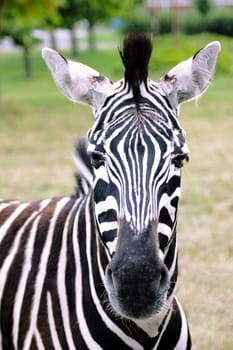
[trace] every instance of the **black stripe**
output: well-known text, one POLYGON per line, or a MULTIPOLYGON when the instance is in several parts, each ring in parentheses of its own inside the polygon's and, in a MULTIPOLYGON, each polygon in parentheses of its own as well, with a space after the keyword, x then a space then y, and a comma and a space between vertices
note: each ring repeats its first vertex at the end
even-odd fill
MULTIPOLYGON (((17 233, 22 227, 26 221, 31 215, 32 213, 37 211, 39 207, 39 206, 38 202, 32 202, 30 206, 27 207, 17 216, 8 229, 5 235, 5 236, 0 243, 0 249, 1 253, 0 258, 0 268, 1 268, 3 264, 5 259, 8 255, 11 247, 14 241, 17 236, 17 233)), ((14 211, 21 205, 17 204, 11 204, 6 208, 2 211, 0 213, 0 220, 2 226, 4 223, 10 215, 14 213, 14 211)), ((0 239, 1 241, 1 236, 0 239)))
MULTIPOLYGON (((47 233, 50 221, 54 214, 54 210, 58 199, 54 199, 47 208, 42 211, 42 214, 38 224, 37 234, 33 250, 32 263, 32 267, 29 274, 26 286, 25 291, 24 297, 21 310, 20 324, 19 333, 19 348, 23 348, 24 337, 26 333, 30 326, 30 313, 33 302, 33 298, 35 293, 35 283, 39 268, 39 265, 42 251, 47 237, 47 233)), ((41 283, 45 283, 42 280, 41 283)))
MULTIPOLYGON (((93 298, 92 300, 91 289, 89 282, 89 278, 90 272, 88 267, 86 245, 86 241, 85 236, 81 234, 82 228, 86 226, 86 219, 83 212, 80 216, 78 227, 78 231, 80 232, 79 239, 79 247, 81 256, 82 266, 82 287, 85 292, 83 295, 83 299, 82 303, 86 321, 90 332, 94 340, 104 349, 110 348, 116 350, 120 349, 125 350, 131 349, 114 333, 104 324, 97 310, 93 298)), ((96 291, 99 299, 102 300, 103 306, 108 317, 113 318, 114 322, 118 324, 115 319, 115 317, 111 316, 106 309, 106 304, 103 299, 105 291, 99 272, 98 268, 97 255, 96 236, 93 234, 91 241, 91 256, 92 262, 93 276, 95 284, 96 291)), ((94 231, 95 224, 92 216, 91 226, 92 228, 92 233, 96 232, 94 231)), ((82 350, 88 349, 87 347, 83 347, 82 350)), ((123 326, 120 321, 121 328, 123 326)))
MULTIPOLYGON (((75 202, 75 199, 70 199, 61 212, 57 218, 56 223, 53 234, 53 242, 52 242, 50 255, 48 261, 46 275, 44 290, 49 291, 51 295, 52 305, 58 337, 61 345, 62 349, 68 349, 68 345, 65 334, 60 306, 57 288, 53 288, 57 283, 57 278, 58 260, 61 249, 63 234, 64 229, 67 218, 75 202)), ((47 294, 44 294, 45 302, 46 300, 47 294)))
POLYGON ((159 345, 158 350, 174 350, 174 348, 179 340, 182 323, 181 315, 176 302, 174 298, 172 315, 167 327, 160 341, 159 345))

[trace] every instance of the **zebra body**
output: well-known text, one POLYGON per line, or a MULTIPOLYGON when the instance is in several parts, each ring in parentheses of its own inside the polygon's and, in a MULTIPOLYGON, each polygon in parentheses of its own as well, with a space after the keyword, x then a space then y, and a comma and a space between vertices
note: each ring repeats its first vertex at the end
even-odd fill
MULTIPOLYGON (((180 304, 174 299, 174 309, 169 311, 164 321, 176 325, 178 330, 166 328, 154 336, 150 336, 141 328, 129 320, 121 320, 107 307, 106 294, 104 287, 104 267, 107 263, 107 259, 97 238, 95 224, 92 213, 93 207, 91 195, 86 196, 57 198, 29 203, 11 202, 0 202, 0 217, 3 222, 1 232, 1 268, 0 276, 1 284, 0 289, 1 311, 1 349, 138 349, 162 349, 169 333, 171 344, 165 349, 173 349, 177 342, 186 343, 188 335, 186 322, 182 317, 182 311, 174 312, 174 310, 182 310, 180 304), (160 347, 156 347, 159 339, 160 347), (181 333, 181 323, 183 328, 181 333)), ((155 333, 154 326, 160 327, 152 319, 151 324, 155 333)))
POLYGON ((197 97, 208 87, 213 75, 220 47, 217 42, 208 45, 192 58, 177 66, 156 83, 146 78, 152 43, 144 36, 140 35, 126 38, 121 54, 125 69, 125 78, 115 84, 87 66, 67 60, 54 51, 45 48, 43 55, 56 83, 66 96, 72 100, 91 104, 94 108, 95 122, 88 134, 88 145, 82 142, 78 145, 75 159, 79 170, 77 177, 79 187, 76 195, 33 202, 0 201, 0 350, 33 349, 84 349, 187 350, 191 348, 191 340, 185 315, 175 293, 178 271, 176 228, 178 203, 180 192, 180 169, 189 155, 184 133, 177 118, 178 105, 186 100, 197 97))

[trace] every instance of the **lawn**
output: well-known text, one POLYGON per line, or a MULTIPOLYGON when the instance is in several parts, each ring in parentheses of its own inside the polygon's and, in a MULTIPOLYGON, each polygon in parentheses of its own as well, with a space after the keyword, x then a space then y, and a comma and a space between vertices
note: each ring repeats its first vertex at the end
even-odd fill
MULTIPOLYGON (((218 38, 222 43, 222 52, 215 80, 207 92, 197 103, 192 102, 181 107, 181 123, 186 130, 190 152, 190 161, 183 170, 182 200, 180 205, 179 220, 180 276, 178 294, 188 314, 193 338, 193 350, 232 350, 233 346, 233 210, 233 106, 232 98, 233 84, 233 39, 218 38)), ((1 147, 0 158, 0 197, 10 198, 33 199, 72 193, 75 186, 73 175, 75 169, 72 161, 73 145, 78 137, 85 135, 93 120, 91 109, 85 106, 72 104, 59 93, 43 63, 39 52, 35 51, 32 56, 33 76, 28 82, 22 78, 21 63, 18 53, 7 54, 0 53, 0 143, 1 147)), ((160 38, 156 42, 151 64, 151 76, 155 79, 181 60, 187 57, 211 40, 216 40, 215 36, 179 37, 175 42, 169 37, 160 38)), ((120 43, 116 43, 116 50, 109 50, 93 52, 81 51, 78 59, 107 75, 113 80, 121 78, 122 69, 117 49, 120 43)))

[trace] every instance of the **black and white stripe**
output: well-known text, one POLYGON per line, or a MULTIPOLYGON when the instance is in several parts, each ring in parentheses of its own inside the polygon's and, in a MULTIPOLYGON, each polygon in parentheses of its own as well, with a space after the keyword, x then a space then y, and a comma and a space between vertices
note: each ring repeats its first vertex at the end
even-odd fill
MULTIPOLYGON (((143 330, 144 324, 135 325, 132 321, 121 319, 109 308, 106 292, 104 286, 104 273, 108 259, 97 239, 95 222, 93 216, 93 205, 91 193, 87 196, 56 198, 39 202, 26 203, 14 202, 0 202, 1 236, 0 248, 1 256, 0 275, 1 279, 0 294, 1 313, 0 324, 1 330, 0 349, 101 349, 142 349, 150 348, 148 344, 156 344, 157 339, 166 335, 166 329, 158 336, 152 338, 143 330)), ((166 317, 165 324, 171 322, 171 310, 166 317)))
POLYGON ((82 142, 77 145, 75 160, 79 172, 77 176, 78 189, 76 195, 33 202, 0 201, 0 350, 38 349, 73 350, 129 349, 140 350, 191 350, 191 342, 187 322, 181 306, 175 295, 175 291, 178 272, 176 231, 177 211, 180 193, 180 169, 188 155, 184 132, 180 126, 177 117, 178 104, 198 96, 206 89, 213 75, 220 47, 218 42, 209 44, 192 58, 175 67, 157 83, 148 80, 148 64, 152 48, 149 40, 143 34, 126 38, 121 55, 125 68, 125 78, 115 84, 89 67, 67 60, 51 49, 43 50, 43 56, 57 85, 67 97, 74 101, 91 104, 94 108, 95 122, 88 134, 88 143, 82 142))
POLYGON ((176 220, 176 208, 174 204, 179 197, 180 191, 179 179, 180 175, 180 168, 174 165, 177 158, 181 160, 187 158, 188 150, 185 142, 184 133, 172 109, 161 95, 152 82, 149 82, 148 86, 141 86, 141 100, 136 108, 133 95, 128 85, 121 84, 121 89, 117 89, 116 95, 120 96, 102 107, 100 115, 97 114, 96 122, 89 133, 89 144, 88 149, 91 154, 100 158, 95 167, 95 181, 94 186, 96 194, 95 202, 97 218, 103 238, 107 245, 111 245, 110 252, 113 253, 112 239, 116 237, 117 224, 115 220, 125 215, 137 232, 142 232, 148 225, 150 221, 159 217, 159 212, 163 217, 166 209, 170 219, 169 226, 167 218, 158 222, 160 228, 159 231, 169 239, 173 231, 176 220), (113 183, 109 194, 104 198, 103 194, 104 188, 108 188, 109 183, 113 183), (118 202, 113 196, 113 186, 117 187, 114 192, 119 192, 118 202), (106 222, 104 218, 112 218, 112 222, 106 222), (166 184, 166 190, 160 188, 166 184), (101 195, 101 201, 97 196, 101 195))

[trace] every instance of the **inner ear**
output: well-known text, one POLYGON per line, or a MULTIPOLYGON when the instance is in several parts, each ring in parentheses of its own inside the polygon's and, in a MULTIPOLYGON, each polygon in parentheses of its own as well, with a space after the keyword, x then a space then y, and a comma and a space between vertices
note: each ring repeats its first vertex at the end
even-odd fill
POLYGON ((97 71, 79 62, 75 62, 67 59, 54 50, 48 49, 42 49, 42 56, 46 63, 56 84, 58 87, 66 97, 74 102, 79 102, 91 105, 96 109, 103 103, 107 95, 112 88, 112 82, 97 71))
POLYGON ((200 50, 192 57, 182 62, 169 71, 166 75, 159 80, 159 85, 168 99, 173 108, 177 108, 179 104, 198 97, 207 89, 211 82, 213 78, 221 46, 219 42, 212 42, 200 50))

